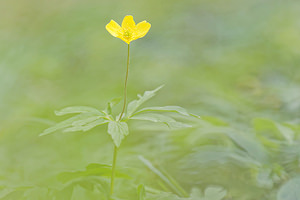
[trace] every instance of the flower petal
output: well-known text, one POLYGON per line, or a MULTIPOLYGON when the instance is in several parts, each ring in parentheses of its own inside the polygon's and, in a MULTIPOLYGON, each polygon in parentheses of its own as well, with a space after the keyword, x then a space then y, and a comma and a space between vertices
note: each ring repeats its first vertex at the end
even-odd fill
POLYGON ((127 39, 123 37, 121 38, 120 36, 121 41, 122 40, 128 44, 130 44, 130 43, 132 40, 127 39))
POLYGON ((106 26, 106 30, 113 36, 115 37, 119 37, 122 33, 122 29, 118 23, 117 23, 113 20, 111 20, 106 26))
POLYGON ((136 27, 136 31, 134 35, 134 39, 142 38, 143 37, 147 34, 151 26, 151 24, 145 21, 141 21, 143 22, 138 23, 136 27))
POLYGON ((122 23, 122 27, 123 29, 133 31, 135 29, 135 25, 136 26, 132 16, 130 15, 126 15, 128 16, 125 16, 122 23))

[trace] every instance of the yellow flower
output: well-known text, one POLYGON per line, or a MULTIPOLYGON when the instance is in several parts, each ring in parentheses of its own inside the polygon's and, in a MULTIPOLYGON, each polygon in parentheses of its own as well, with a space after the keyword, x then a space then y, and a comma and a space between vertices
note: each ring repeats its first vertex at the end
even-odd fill
POLYGON ((145 36, 149 30, 151 26, 151 24, 145 21, 143 21, 139 23, 136 25, 131 15, 126 15, 128 16, 125 16, 122 23, 122 27, 112 19, 106 26, 107 31, 113 36, 121 39, 127 43, 128 45, 132 41, 145 36))

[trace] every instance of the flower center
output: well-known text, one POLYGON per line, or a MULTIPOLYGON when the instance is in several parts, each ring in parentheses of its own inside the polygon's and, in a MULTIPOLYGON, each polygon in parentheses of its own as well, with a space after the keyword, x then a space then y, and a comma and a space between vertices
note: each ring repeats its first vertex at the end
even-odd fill
POLYGON ((130 31, 126 30, 123 35, 125 39, 126 38, 129 39, 130 38, 132 34, 131 35, 130 31))

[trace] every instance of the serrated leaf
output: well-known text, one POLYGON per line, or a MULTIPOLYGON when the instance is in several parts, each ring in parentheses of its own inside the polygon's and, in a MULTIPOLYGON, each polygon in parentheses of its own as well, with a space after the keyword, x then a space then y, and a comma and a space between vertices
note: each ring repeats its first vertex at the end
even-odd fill
POLYGON ((190 127, 192 126, 181 122, 178 122, 172 118, 171 117, 160 114, 154 113, 145 113, 143 114, 139 114, 132 117, 131 118, 131 119, 140 120, 144 120, 154 122, 164 123, 165 124, 170 128, 176 129, 177 128, 183 128, 190 127))
POLYGON ((98 110, 95 108, 87 106, 71 106, 73 107, 69 107, 63 108, 63 109, 59 111, 55 111, 55 114, 59 116, 69 114, 82 113, 86 113, 90 112, 95 113, 102 115, 102 113, 98 110))
POLYGON ((140 106, 145 102, 154 96, 155 96, 156 92, 160 90, 163 86, 159 86, 159 87, 151 91, 145 91, 143 95, 138 95, 138 97, 139 99, 132 101, 128 104, 126 116, 129 117, 137 110, 139 106, 140 106))
POLYGON ((95 116, 95 113, 82 113, 80 114, 65 120, 51 127, 44 130, 39 136, 42 136, 47 135, 56 131, 62 129, 72 126, 73 123, 79 120, 81 120, 86 119, 92 116, 95 116))
POLYGON ((119 147, 122 141, 129 133, 128 126, 126 122, 112 121, 110 121, 108 125, 108 132, 111 136, 115 145, 118 147, 119 147))
POLYGON ((298 177, 296 178, 294 178, 285 183, 279 190, 277 196, 277 200, 299 200, 300 198, 300 178, 298 177))

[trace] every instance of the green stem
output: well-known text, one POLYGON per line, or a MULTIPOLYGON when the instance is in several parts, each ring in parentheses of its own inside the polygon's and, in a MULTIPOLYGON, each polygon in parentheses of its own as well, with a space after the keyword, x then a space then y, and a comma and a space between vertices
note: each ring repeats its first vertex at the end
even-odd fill
POLYGON ((118 150, 117 146, 114 145, 113 161, 112 166, 111 181, 110 196, 111 196, 113 195, 114 185, 115 169, 116 165, 117 155, 118 150))
MULTIPOLYGON (((130 46, 128 43, 128 47, 127 64, 126 75, 125 79, 124 90, 124 99, 123 108, 118 120, 119 121, 121 120, 123 115, 125 111, 126 106, 127 94, 127 84, 128 80, 129 66, 130 50, 130 46)), ((115 172, 117 156, 118 148, 115 144, 114 146, 113 161, 112 165, 111 180, 110 196, 114 195, 113 194, 114 188, 114 182, 115 172)))
POLYGON ((126 75, 124 87, 124 99, 123 108, 121 113, 119 117, 119 121, 120 121, 125 111, 126 106, 127 92, 127 84, 128 78, 129 66, 130 50, 130 44, 128 44, 128 49, 127 62, 127 66, 126 75))

